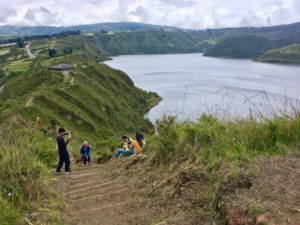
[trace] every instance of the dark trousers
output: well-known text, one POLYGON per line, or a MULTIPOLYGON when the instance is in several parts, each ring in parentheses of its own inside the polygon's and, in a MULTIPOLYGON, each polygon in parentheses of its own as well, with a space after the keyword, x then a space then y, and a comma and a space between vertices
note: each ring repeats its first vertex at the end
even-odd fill
POLYGON ((65 153, 60 153, 59 156, 59 160, 58 165, 56 171, 56 172, 60 172, 63 166, 64 163, 65 165, 65 172, 70 172, 70 164, 69 153, 67 152, 63 152, 65 153))
POLYGON ((87 161, 89 165, 90 163, 91 158, 90 155, 86 156, 87 155, 83 155, 82 158, 85 166, 86 165, 87 161))

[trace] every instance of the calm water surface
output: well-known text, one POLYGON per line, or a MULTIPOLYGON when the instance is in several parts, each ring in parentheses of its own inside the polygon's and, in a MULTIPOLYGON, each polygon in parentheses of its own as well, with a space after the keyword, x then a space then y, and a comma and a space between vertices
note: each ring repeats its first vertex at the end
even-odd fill
POLYGON ((157 92, 163 99, 158 106, 154 107, 147 115, 152 122, 158 119, 165 115, 174 115, 183 120, 197 120, 202 112, 211 113, 221 118, 242 117, 249 115, 250 111, 258 113, 258 111, 267 115, 273 110, 290 108, 291 104, 296 105, 300 96, 300 66, 268 64, 255 62, 248 60, 225 59, 205 57, 200 54, 173 54, 168 55, 129 55, 114 57, 113 60, 104 63, 116 69, 120 69, 128 74, 137 86, 145 90, 157 92))

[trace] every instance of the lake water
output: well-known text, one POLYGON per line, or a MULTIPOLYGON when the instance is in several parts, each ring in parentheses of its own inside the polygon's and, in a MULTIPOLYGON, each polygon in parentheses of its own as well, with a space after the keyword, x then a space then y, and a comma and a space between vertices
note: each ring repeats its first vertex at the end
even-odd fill
POLYGON ((113 60, 105 62, 109 66, 126 72, 134 82, 136 86, 148 91, 152 91, 158 93, 163 99, 160 104, 153 108, 146 116, 153 122, 165 115, 175 115, 181 120, 194 120, 198 119, 201 113, 211 113, 221 118, 244 117, 252 113, 262 113, 266 116, 279 109, 291 110, 291 105, 297 106, 300 96, 300 66, 259 63, 250 60, 228 59, 205 57, 200 54, 171 54, 167 55, 127 55, 114 57, 113 60))

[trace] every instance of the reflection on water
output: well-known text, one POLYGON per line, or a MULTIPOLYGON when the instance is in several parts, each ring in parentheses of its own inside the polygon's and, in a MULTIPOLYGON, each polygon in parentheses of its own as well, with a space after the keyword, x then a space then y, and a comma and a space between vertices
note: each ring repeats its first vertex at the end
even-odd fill
POLYGON ((300 98, 300 66, 268 64, 258 63, 248 60, 225 59, 204 57, 200 54, 172 54, 168 55, 131 55, 114 57, 112 61, 104 62, 114 68, 119 69, 127 73, 135 83, 135 85, 145 90, 157 92, 163 99, 158 106, 154 107, 148 114, 149 119, 153 121, 165 115, 176 115, 179 119, 186 120, 196 120, 200 114, 204 112, 213 114, 219 117, 242 117, 249 114, 249 110, 262 112, 267 115, 278 108, 289 108, 292 101, 295 106, 295 101, 300 98))

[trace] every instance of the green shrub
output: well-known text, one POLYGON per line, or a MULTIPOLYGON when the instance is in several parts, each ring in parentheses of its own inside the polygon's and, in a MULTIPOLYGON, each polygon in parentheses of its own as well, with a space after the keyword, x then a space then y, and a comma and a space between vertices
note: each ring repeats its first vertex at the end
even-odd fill
POLYGON ((155 152, 154 161, 160 163, 172 162, 180 160, 184 158, 192 159, 194 156, 208 162, 213 161, 217 158, 220 158, 231 161, 236 160, 250 160, 254 155, 265 154, 279 154, 284 152, 300 143, 300 137, 299 133, 300 127, 300 117, 296 114, 293 118, 284 116, 264 121, 257 119, 250 118, 241 120, 229 121, 221 121, 209 115, 202 115, 200 119, 196 122, 176 122, 175 118, 165 118, 156 123, 158 134, 154 137, 149 139, 147 150, 155 152))

